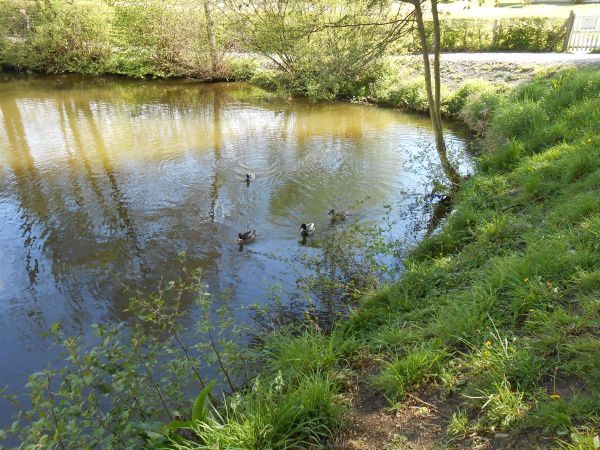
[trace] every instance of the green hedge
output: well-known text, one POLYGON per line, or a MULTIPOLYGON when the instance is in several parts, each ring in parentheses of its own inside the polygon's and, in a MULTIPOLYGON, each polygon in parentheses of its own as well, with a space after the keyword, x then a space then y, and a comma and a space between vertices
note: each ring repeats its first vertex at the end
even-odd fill
MULTIPOLYGON (((209 77, 210 66, 202 3, 194 0, 140 0, 131 3, 109 2, 98 0, 51 0, 47 2, 36 2, 29 0, 0 0, 0 67, 54 73, 68 72, 85 73, 114 73, 132 76, 150 75, 159 77, 178 76, 209 77)), ((217 23, 218 44, 221 48, 221 29, 217 23)))
MULTIPOLYGON (((555 51, 561 51, 566 19, 536 17, 532 18, 524 17, 522 18, 510 18, 497 20, 477 19, 446 19, 441 21, 442 35, 442 50, 447 52, 472 51, 528 51, 532 52, 555 51)), ((419 38, 415 33, 408 36, 397 44, 397 51, 414 53, 420 50, 419 38)), ((427 24, 428 30, 431 30, 431 24, 427 24)))

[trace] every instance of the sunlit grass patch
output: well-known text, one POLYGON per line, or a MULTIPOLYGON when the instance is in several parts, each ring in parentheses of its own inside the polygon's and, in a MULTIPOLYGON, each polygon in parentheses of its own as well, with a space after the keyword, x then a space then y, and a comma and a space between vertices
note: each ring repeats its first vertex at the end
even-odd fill
POLYGON ((470 389, 482 389, 490 385, 501 383, 505 381, 521 390, 531 389, 547 374, 550 368, 547 361, 532 348, 528 342, 514 337, 510 339, 501 336, 496 332, 490 334, 490 338, 482 344, 471 346, 469 352, 465 354, 465 364, 470 370, 472 376, 468 386, 474 386, 470 389))
POLYGON ((369 343, 370 347, 381 351, 389 352, 393 351, 397 352, 402 351, 417 344, 423 337, 423 330, 419 327, 410 322, 398 321, 394 321, 383 326, 373 333, 369 338, 369 343))
POLYGON ((597 368, 600 368, 600 340, 592 332, 590 335, 574 336, 566 341, 559 347, 561 366, 567 373, 577 376, 597 388, 600 387, 600 373, 597 368))
POLYGON ((291 382, 284 377, 276 377, 271 383, 265 384, 261 379, 257 379, 249 392, 238 398, 230 399, 224 412, 205 421, 195 424, 193 428, 197 435, 196 442, 189 442, 190 448, 202 449, 223 448, 265 449, 270 448, 298 448, 316 445, 324 438, 329 437, 333 429, 340 425, 343 411, 343 406, 337 398, 337 386, 327 375, 313 374, 308 375, 297 381, 291 382))
POLYGON ((511 240, 515 237, 519 230, 518 224, 514 221, 512 217, 506 214, 494 214, 491 218, 483 220, 481 224, 477 227, 476 234, 479 241, 486 242, 490 242, 499 245, 511 240))
POLYGON ((535 406, 526 419, 524 425, 528 428, 536 428, 541 429, 548 434, 553 434, 557 436, 567 436, 572 432, 576 431, 577 428, 597 421, 598 409, 598 394, 594 394, 573 388, 574 389, 565 396, 555 393, 545 394, 540 394, 535 406))
POLYGON ((469 432, 469 419, 467 415, 464 411, 459 410, 454 412, 451 417, 446 429, 446 433, 452 438, 462 439, 466 437, 469 432))
POLYGON ((416 389, 435 379, 441 371, 442 367, 442 362, 445 355, 443 351, 432 346, 422 346, 409 349, 406 355, 394 358, 388 362, 384 363, 382 371, 373 379, 373 383, 379 388, 393 401, 400 401, 406 393, 416 389))
POLYGON ((570 434, 570 441, 562 440, 559 441, 559 450, 597 450, 600 446, 600 438, 598 432, 592 428, 584 429, 580 430, 576 430, 570 434))
POLYGON ((330 371, 336 365, 340 365, 341 361, 358 345, 351 335, 343 334, 339 330, 328 336, 318 331, 305 331, 299 334, 295 334, 287 330, 285 330, 268 337, 262 349, 268 365, 273 372, 281 371, 289 377, 294 378, 312 374, 330 371))
POLYGON ((431 317, 427 335, 441 339, 447 345, 461 345, 474 339, 478 340, 481 332, 489 327, 489 312, 494 301, 494 297, 488 289, 477 286, 472 291, 447 299, 437 307, 435 315, 431 317))
POLYGON ((505 380, 491 386, 490 388, 482 391, 480 397, 473 398, 484 403, 480 406, 482 414, 482 420, 485 425, 490 427, 494 430, 503 430, 514 426, 520 422, 530 407, 525 400, 524 392, 515 389, 505 380))

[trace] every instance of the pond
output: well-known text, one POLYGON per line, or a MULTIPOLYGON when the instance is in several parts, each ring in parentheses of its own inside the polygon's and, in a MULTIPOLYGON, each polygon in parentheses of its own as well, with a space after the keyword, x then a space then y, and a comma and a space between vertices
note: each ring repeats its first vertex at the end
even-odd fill
MULTIPOLYGON (((363 223, 382 222, 386 204, 392 205, 393 236, 419 239, 429 218, 427 207, 415 207, 415 200, 431 191, 433 180, 440 177, 429 119, 386 109, 347 103, 314 103, 304 99, 282 98, 246 84, 203 84, 191 81, 149 81, 103 78, 0 75, 0 387, 8 385, 10 392, 22 392, 28 374, 44 367, 52 354, 42 333, 59 321, 67 333, 85 335, 91 322, 118 322, 128 318, 124 310, 129 295, 122 287, 150 287, 178 276, 178 253, 185 250, 190 264, 202 267, 211 292, 230 290, 235 307, 264 301, 277 283, 293 285, 295 279, 284 263, 268 255, 283 256, 317 249, 321 240, 335 231, 326 213, 331 209, 353 208, 353 220, 363 223), (258 239, 240 251, 235 238, 248 227, 257 229, 258 239), (302 222, 315 222, 318 231, 303 247, 298 230, 302 222), (256 179, 246 185, 245 172, 256 172, 256 179)), ((445 135, 451 156, 466 171, 471 171, 464 134, 451 128, 445 135)), ((10 411, 0 408, 0 427, 9 421, 10 411)))

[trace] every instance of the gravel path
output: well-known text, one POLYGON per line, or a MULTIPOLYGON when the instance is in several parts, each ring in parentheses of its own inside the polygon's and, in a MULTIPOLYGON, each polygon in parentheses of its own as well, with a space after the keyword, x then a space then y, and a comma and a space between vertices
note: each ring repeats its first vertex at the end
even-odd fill
MULTIPOLYGON (((446 53, 441 55, 441 74, 443 83, 451 89, 455 89, 466 79, 482 79, 495 83, 505 83, 509 85, 516 85, 529 80, 538 72, 546 69, 563 68, 571 66, 600 65, 600 54, 535 53, 446 53)), ((390 59, 395 60, 403 66, 411 70, 415 77, 422 77, 422 55, 414 55, 402 55, 390 57, 390 59)))
POLYGON ((600 54, 590 54, 576 53, 572 54, 566 53, 505 53, 446 53, 441 56, 442 61, 447 62, 487 62, 516 64, 539 65, 547 65, 549 66, 575 64, 573 65, 590 64, 600 64, 600 54))

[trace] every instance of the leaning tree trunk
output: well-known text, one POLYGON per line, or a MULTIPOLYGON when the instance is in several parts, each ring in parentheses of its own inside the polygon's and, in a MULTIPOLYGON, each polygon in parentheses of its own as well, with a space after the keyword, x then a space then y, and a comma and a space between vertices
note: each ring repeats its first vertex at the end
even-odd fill
POLYGON ((425 84, 428 101, 429 110, 435 137, 436 150, 445 174, 454 186, 458 185, 461 181, 461 177, 457 170, 451 163, 448 158, 443 133, 441 114, 441 85, 440 64, 439 60, 440 56, 440 34, 439 19, 437 11, 437 0, 431 0, 432 5, 433 25, 434 76, 435 92, 432 83, 432 77, 427 38, 423 17, 422 6, 420 0, 414 1, 415 11, 415 15, 420 42, 423 56, 425 84))
POLYGON ((434 55, 433 64, 434 86, 434 102, 437 116, 441 126, 441 77, 440 62, 441 40, 441 35, 438 10, 437 5, 437 0, 431 0, 433 35, 433 51, 434 55))
POLYGON ((212 78, 216 77, 219 69, 219 64, 217 50, 216 39, 214 31, 214 22, 212 17, 211 4, 210 5, 211 0, 204 0, 204 9, 206 24, 206 29, 208 41, 209 49, 209 54, 211 62, 212 78))

